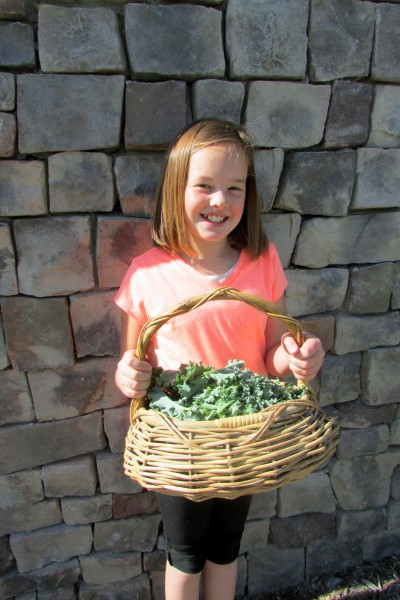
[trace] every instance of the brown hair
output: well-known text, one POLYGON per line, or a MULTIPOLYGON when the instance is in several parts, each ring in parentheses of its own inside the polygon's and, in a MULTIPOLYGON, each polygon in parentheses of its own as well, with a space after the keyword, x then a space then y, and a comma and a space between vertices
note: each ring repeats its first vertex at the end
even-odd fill
POLYGON ((156 195, 156 206, 153 220, 152 237, 155 243, 172 251, 193 254, 186 228, 184 213, 184 197, 190 159, 195 152, 208 146, 224 143, 231 143, 241 147, 248 162, 248 172, 246 184, 246 198, 244 211, 240 222, 230 235, 232 246, 239 249, 246 248, 252 258, 259 256, 267 246, 267 238, 262 228, 255 176, 253 144, 249 135, 243 127, 229 122, 215 119, 207 119, 196 122, 188 127, 177 137, 168 150, 156 195))

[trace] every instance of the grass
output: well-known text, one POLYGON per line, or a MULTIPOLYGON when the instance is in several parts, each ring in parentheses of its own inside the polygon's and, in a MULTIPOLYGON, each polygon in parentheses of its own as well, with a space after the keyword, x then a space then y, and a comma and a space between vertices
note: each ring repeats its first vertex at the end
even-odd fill
POLYGON ((374 564, 354 568, 347 572, 323 577, 313 578, 300 588, 292 588, 269 594, 256 596, 250 600, 336 600, 340 599, 363 600, 381 599, 390 600, 400 600, 400 557, 391 557, 374 564))

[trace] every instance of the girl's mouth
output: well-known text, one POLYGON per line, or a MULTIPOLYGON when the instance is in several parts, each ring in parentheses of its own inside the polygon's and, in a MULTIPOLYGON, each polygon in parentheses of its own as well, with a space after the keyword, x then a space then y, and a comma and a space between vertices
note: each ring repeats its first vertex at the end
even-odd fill
POLYGON ((213 215, 201 214, 201 217, 205 219, 210 222, 218 224, 223 222, 227 220, 229 218, 225 216, 215 215, 213 215))

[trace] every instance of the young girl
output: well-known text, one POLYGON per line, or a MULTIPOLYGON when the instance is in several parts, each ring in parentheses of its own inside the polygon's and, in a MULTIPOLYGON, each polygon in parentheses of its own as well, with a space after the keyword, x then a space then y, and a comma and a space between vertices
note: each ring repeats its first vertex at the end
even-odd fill
MULTIPOLYGON (((283 377, 291 372, 299 380, 313 380, 322 364, 324 352, 318 339, 307 333, 301 348, 280 322, 241 302, 220 300, 209 302, 165 323, 153 338, 147 361, 139 361, 134 354, 140 328, 148 319, 165 311, 188 297, 205 293, 223 285, 232 287, 264 298, 285 310, 284 293, 287 281, 275 248, 267 239, 262 228, 257 196, 252 142, 242 126, 216 120, 203 120, 192 125, 179 135, 168 151, 157 195, 152 234, 155 247, 132 261, 116 297, 117 304, 123 309, 122 354, 116 373, 116 383, 123 394, 130 398, 139 398, 145 395, 150 383, 152 364, 174 370, 190 360, 220 368, 230 359, 244 359, 247 368, 257 373, 283 377)), ((183 498, 157 494, 165 531, 167 561, 165 587, 165 600, 196 600, 199 596, 199 582, 202 573, 205 600, 232 600, 235 596, 237 555, 251 499, 248 495, 234 500, 216 499, 196 503, 183 498)))

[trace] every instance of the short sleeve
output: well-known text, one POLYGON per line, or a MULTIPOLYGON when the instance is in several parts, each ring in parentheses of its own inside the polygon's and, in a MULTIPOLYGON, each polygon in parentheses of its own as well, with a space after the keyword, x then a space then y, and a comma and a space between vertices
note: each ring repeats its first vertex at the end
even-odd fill
POLYGON ((114 299, 115 303, 123 310, 141 324, 144 324, 148 319, 145 307, 145 292, 146 288, 143 284, 143 279, 140 267, 137 264, 135 260, 133 260, 124 277, 117 293, 114 299))
POLYGON ((270 279, 271 285, 271 297, 273 303, 277 302, 283 295, 288 285, 288 281, 286 276, 279 256, 275 246, 270 241, 268 248, 268 256, 270 262, 268 271, 273 274, 270 279))

